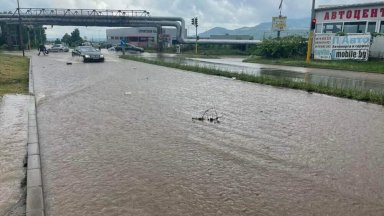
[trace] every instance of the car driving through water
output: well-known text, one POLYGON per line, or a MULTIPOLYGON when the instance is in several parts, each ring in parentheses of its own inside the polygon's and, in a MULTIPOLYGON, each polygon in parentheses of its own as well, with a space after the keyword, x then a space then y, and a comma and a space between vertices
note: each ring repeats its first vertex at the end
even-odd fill
POLYGON ((69 48, 65 46, 62 44, 55 44, 50 48, 47 50, 50 52, 69 52, 69 48))
POLYGON ((98 50, 91 46, 77 46, 72 52, 72 56, 78 56, 83 57, 83 61, 86 62, 90 62, 95 61, 104 62, 104 56, 105 55, 101 54, 100 50, 98 50))
POLYGON ((130 52, 140 52, 140 53, 144 52, 144 49, 140 47, 130 44, 126 43, 124 46, 120 45, 116 45, 109 48, 108 47, 108 51, 122 51, 124 47, 124 49, 125 51, 130 52))

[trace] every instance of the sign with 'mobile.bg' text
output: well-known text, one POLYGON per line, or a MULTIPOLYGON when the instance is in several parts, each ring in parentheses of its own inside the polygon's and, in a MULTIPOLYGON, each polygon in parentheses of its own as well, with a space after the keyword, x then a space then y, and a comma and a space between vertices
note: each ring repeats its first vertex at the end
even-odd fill
POLYGON ((314 42, 314 58, 322 60, 344 60, 348 59, 357 60, 368 60, 370 47, 371 35, 369 34, 358 34, 343 36, 337 36, 334 34, 316 34, 314 42))

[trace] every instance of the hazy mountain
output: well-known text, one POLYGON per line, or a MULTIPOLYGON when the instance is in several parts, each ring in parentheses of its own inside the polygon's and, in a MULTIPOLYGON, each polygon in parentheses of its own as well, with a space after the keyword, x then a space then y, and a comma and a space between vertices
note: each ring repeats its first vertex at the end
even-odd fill
MULTIPOLYGON (((261 39, 264 37, 268 37, 276 33, 271 32, 272 22, 265 22, 257 25, 253 27, 244 27, 232 30, 227 29, 219 27, 216 27, 209 30, 198 35, 201 37, 209 37, 212 35, 226 35, 224 34, 233 35, 249 35, 254 36, 254 39, 261 39)), ((310 18, 304 18, 300 19, 287 19, 287 31, 281 34, 304 34, 308 31, 310 23, 310 18)))

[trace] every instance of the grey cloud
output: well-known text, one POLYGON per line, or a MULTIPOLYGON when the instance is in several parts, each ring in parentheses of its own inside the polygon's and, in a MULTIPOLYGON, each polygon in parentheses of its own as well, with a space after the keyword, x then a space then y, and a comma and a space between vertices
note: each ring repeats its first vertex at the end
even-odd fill
MULTIPOLYGON (((63 8, 86 8, 109 9, 141 9, 150 11, 152 16, 172 16, 183 17, 187 22, 187 28, 193 28, 189 24, 191 18, 198 15, 200 24, 199 31, 203 31, 217 26, 229 28, 236 28, 246 26, 254 26, 261 22, 271 21, 271 17, 279 14, 278 6, 281 0, 193 0, 189 1, 183 0, 64 0, 20 0, 21 7, 40 7, 63 8)), ((282 13, 290 18, 301 18, 310 16, 311 4, 311 0, 284 0, 282 13)), ((332 4, 345 4, 373 2, 378 0, 316 0, 317 5, 332 4)), ((17 7, 15 1, 4 0, 0 0, 1 10, 13 10, 17 7)))

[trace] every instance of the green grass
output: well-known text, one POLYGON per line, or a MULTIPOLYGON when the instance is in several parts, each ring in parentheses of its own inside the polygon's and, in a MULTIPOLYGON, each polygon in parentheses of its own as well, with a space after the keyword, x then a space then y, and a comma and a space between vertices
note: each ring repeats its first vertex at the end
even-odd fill
POLYGON ((215 69, 216 68, 211 68, 195 66, 176 64, 178 63, 172 63, 155 60, 150 60, 134 56, 121 56, 121 58, 152 64, 184 70, 207 74, 212 75, 221 76, 249 82, 264 84, 273 86, 289 88, 294 89, 304 90, 308 92, 315 92, 339 97, 352 99, 356 100, 384 105, 384 91, 380 92, 357 89, 349 88, 333 87, 327 84, 316 84, 303 82, 299 82, 293 81, 289 79, 283 78, 277 78, 269 76, 257 76, 241 73, 237 73, 215 69))
POLYGON ((384 60, 379 60, 375 59, 367 61, 355 61, 349 60, 331 61, 311 60, 310 64, 306 63, 305 57, 300 58, 288 59, 268 59, 257 56, 253 56, 243 61, 245 62, 254 63, 266 64, 279 65, 294 66, 314 68, 332 69, 339 70, 347 70, 351 71, 364 72, 379 73, 384 74, 384 60))
POLYGON ((24 94, 28 93, 28 88, 29 76, 28 72, 29 68, 29 59, 24 57, 10 55, 0 54, 0 96, 7 94, 13 94, 17 93, 20 94, 24 94))

